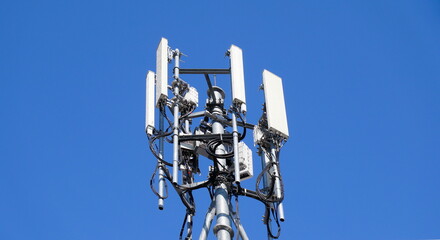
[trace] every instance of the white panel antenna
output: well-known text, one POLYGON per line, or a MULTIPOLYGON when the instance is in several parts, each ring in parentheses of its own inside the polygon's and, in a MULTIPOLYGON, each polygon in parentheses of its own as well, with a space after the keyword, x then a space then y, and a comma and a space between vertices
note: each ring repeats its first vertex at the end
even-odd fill
POLYGON ((153 133, 154 126, 155 120, 155 103, 154 94, 155 76, 154 72, 150 71, 148 71, 146 78, 146 107, 145 126, 145 130, 148 135, 152 135, 153 133))
POLYGON ((239 104, 244 104, 241 109, 245 111, 246 98, 245 93, 244 72, 243 65, 243 58, 242 49, 232 44, 229 50, 231 74, 231 78, 232 98, 234 103, 239 104))
POLYGON ((269 130, 278 134, 282 136, 287 139, 289 136, 288 125, 287 121, 285 103, 283 90, 282 79, 278 76, 272 73, 267 70, 264 70, 262 76, 263 74, 263 82, 265 98, 266 106, 266 110, 269 130))
POLYGON ((156 74, 157 72, 156 81, 156 105, 157 107, 159 103, 162 99, 166 99, 168 96, 168 56, 168 41, 166 38, 162 38, 158 46, 156 54, 156 74))

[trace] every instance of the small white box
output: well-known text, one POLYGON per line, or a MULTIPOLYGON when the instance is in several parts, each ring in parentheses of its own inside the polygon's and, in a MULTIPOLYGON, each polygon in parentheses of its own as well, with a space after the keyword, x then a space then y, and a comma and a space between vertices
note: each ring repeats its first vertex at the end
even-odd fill
POLYGON ((264 135, 263 131, 262 131, 258 125, 255 125, 254 127, 253 134, 254 146, 258 145, 258 144, 262 143, 262 142, 264 135))
POLYGON ((186 93, 184 97, 184 99, 188 104, 195 105, 197 108, 198 104, 198 94, 197 90, 193 87, 189 87, 187 92, 186 93))
POLYGON ((240 181, 245 180, 251 178, 253 175, 253 170, 252 153, 251 149, 243 142, 239 142, 238 146, 239 156, 240 176, 240 181))

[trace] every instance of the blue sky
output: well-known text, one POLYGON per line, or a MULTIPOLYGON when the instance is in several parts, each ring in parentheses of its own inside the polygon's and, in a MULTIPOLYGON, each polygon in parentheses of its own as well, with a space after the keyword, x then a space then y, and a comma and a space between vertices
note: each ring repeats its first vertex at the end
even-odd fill
MULTIPOLYGON (((413 1, 251 1, 247 2, 227 1, 47 1, 38 1, 4 1, 0 3, 0 96, 2 133, 0 137, 0 239, 177 239, 184 211, 176 194, 171 193, 164 211, 157 210, 157 200, 148 187, 148 180, 154 168, 154 158, 148 150, 144 128, 145 71, 155 69, 155 50, 161 37, 169 38, 170 46, 187 54, 181 67, 227 67, 229 61, 223 55, 232 43, 243 48, 248 105, 248 121, 255 123, 260 115, 263 94, 259 89, 262 69, 267 69, 283 77, 291 137, 282 150, 281 163, 286 191, 286 221, 282 225, 281 239, 440 239, 440 108, 440 2, 435 0, 413 1)), ((264 206, 251 200, 240 198, 241 219, 251 239, 264 239, 265 229, 261 221, 264 206)), ((195 230, 197 238, 208 203, 207 191, 195 194, 198 202, 195 230)), ((252 189, 254 178, 243 184, 252 189)), ((189 79, 190 84, 197 85, 199 79, 189 79)))

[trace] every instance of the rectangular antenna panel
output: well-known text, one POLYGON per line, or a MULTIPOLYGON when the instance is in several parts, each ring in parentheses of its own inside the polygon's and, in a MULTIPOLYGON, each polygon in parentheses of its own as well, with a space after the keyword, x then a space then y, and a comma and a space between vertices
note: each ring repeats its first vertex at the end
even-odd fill
POLYGON ((263 82, 265 98, 266 108, 267 117, 269 130, 278 134, 282 136, 287 139, 289 136, 284 96, 283 91, 282 79, 276 75, 264 69, 263 74, 263 82))
POLYGON ((156 54, 156 74, 157 72, 156 81, 156 106, 159 106, 158 105, 161 100, 162 99, 166 99, 168 95, 168 88, 167 90, 168 84, 168 40, 164 38, 162 38, 158 46, 156 54))
POLYGON ((155 119, 155 103, 154 94, 155 76, 154 72, 150 71, 148 71, 146 78, 146 107, 145 126, 145 130, 148 135, 152 135, 154 127, 155 119))
POLYGON ((231 82, 232 94, 233 102, 236 103, 241 103, 245 104, 246 103, 245 92, 244 71, 243 66, 243 57, 242 50, 238 47, 232 44, 229 50, 230 59, 231 75, 231 82))

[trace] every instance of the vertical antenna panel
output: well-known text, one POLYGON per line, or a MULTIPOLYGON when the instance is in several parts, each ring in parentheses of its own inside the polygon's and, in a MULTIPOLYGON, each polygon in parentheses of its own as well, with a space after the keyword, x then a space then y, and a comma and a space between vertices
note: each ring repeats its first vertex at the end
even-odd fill
POLYGON ((145 130, 148 135, 152 135, 154 127, 155 117, 155 107, 154 90, 155 76, 154 72, 150 71, 148 71, 146 78, 146 107, 145 126, 145 130))
POLYGON ((157 107, 161 99, 167 98, 168 94, 167 85, 168 87, 168 40, 164 38, 162 38, 157 49, 156 56, 156 74, 157 72, 156 81, 156 105, 157 107))
POLYGON ((263 70, 263 80, 266 108, 267 117, 269 130, 277 133, 282 135, 286 140, 289 136, 288 127, 284 97, 282 79, 276 75, 272 73, 267 70, 263 70))
POLYGON ((233 102, 238 104, 241 103, 245 104, 246 103, 245 92, 244 73, 243 66, 243 57, 242 50, 238 47, 232 44, 229 50, 230 57, 231 75, 232 92, 233 102))

